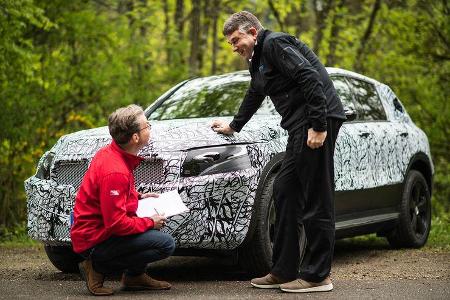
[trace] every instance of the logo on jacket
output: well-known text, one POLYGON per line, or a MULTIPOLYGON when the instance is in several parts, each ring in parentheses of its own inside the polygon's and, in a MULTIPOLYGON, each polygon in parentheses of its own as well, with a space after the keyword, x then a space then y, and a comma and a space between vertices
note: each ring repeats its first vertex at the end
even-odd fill
POLYGON ((261 72, 261 74, 264 70, 264 66, 262 63, 259 67, 259 72, 261 72))
POLYGON ((110 192, 110 196, 119 196, 119 191, 115 190, 111 190, 110 192))

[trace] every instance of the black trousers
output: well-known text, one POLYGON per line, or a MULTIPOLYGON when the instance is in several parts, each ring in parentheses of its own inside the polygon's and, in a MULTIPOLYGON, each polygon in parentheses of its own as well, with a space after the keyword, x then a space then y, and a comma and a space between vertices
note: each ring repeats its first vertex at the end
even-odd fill
POLYGON ((299 278, 312 282, 320 282, 330 274, 335 238, 334 193, 334 148, 339 129, 342 124, 341 120, 329 118, 327 122, 327 136, 322 147, 313 150, 307 146, 307 140, 308 128, 305 126, 289 136, 285 157, 280 170, 274 182, 273 192, 276 215, 271 274, 286 280, 292 280, 299 278), (302 249, 300 243, 303 226, 306 234, 306 247, 300 267, 302 249))

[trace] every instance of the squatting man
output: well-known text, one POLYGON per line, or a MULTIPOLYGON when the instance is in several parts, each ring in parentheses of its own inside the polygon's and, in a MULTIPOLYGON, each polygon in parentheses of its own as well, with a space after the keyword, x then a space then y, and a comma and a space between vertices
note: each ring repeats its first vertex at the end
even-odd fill
POLYGON ((86 282, 87 288, 91 294, 99 296, 112 295, 113 289, 103 286, 105 274, 123 272, 121 281, 123 290, 159 290, 170 289, 171 285, 167 282, 154 279, 147 275, 146 270, 147 264, 170 256, 176 247, 172 236, 159 230, 165 225, 166 219, 163 215, 156 214, 149 218, 145 217, 141 218, 136 215, 139 199, 159 196, 152 193, 140 194, 135 190, 133 171, 143 159, 136 154, 149 142, 151 125, 147 120, 141 107, 132 105, 118 109, 109 116, 108 125, 113 141, 96 153, 83 180, 75 200, 74 213, 74 223, 71 229, 71 238, 74 251, 86 259, 79 264, 80 271, 86 282))

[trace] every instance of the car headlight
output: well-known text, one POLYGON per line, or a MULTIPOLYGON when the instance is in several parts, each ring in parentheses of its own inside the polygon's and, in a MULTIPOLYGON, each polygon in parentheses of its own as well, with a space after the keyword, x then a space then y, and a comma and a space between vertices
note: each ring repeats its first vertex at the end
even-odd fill
POLYGON ((50 179, 50 169, 53 162, 54 157, 54 153, 49 151, 47 151, 41 158, 39 161, 37 168, 36 175, 34 175, 38 178, 48 180, 50 179))
POLYGON ((189 151, 182 169, 182 176, 185 177, 207 175, 241 170, 251 168, 250 160, 247 151, 246 145, 226 145, 228 146, 223 146, 195 149, 189 151))

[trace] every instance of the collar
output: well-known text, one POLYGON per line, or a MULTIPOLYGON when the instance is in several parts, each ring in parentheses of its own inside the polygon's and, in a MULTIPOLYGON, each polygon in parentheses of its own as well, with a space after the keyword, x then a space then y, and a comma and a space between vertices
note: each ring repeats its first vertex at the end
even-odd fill
POLYGON ((264 29, 260 31, 257 36, 257 44, 255 44, 255 47, 260 51, 262 50, 262 46, 265 39, 272 31, 265 29, 264 29), (256 47, 256 45, 259 45, 259 47, 256 47))
MULTIPOLYGON (((251 57, 249 60, 250 64, 252 60, 255 52, 255 50, 253 49, 251 57)), ((258 45, 258 41, 256 39, 254 47, 256 47, 258 45)))
POLYGON ((112 147, 113 151, 117 152, 121 155, 124 160, 124 161, 130 170, 134 170, 144 158, 134 155, 125 151, 113 140, 111 144, 111 149, 112 147))
POLYGON ((265 39, 272 31, 265 29, 263 29, 258 33, 254 48, 252 57, 250 61, 250 65, 256 66, 260 63, 258 62, 262 52, 263 44, 265 39))

